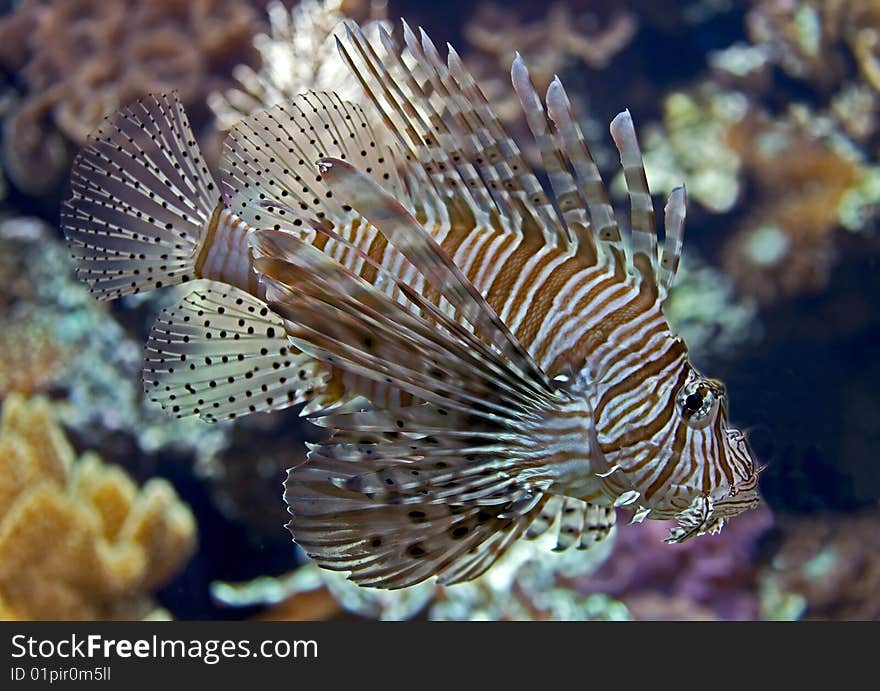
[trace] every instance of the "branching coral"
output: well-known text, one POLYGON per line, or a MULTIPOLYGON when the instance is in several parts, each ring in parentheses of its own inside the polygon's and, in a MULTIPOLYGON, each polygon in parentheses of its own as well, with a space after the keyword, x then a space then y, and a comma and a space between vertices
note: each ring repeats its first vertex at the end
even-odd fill
MULTIPOLYGON (((616 55, 628 45, 635 35, 638 25, 635 13, 617 8, 610 12, 598 14, 588 10, 575 14, 567 3, 555 2, 542 18, 527 22, 513 8, 490 4, 480 5, 463 31, 470 48, 465 57, 465 62, 472 71, 497 115, 512 132, 523 146, 527 158, 532 165, 541 166, 540 156, 524 122, 522 107, 511 85, 510 69, 515 53, 519 51, 529 68, 530 75, 538 91, 544 93, 555 75, 578 69, 598 71, 607 67, 616 55)), ((577 113, 585 116, 585 109, 576 89, 569 89, 577 113)), ((595 140, 596 123, 584 121, 583 125, 590 139, 595 140)), ((601 162, 602 150, 601 146, 595 153, 601 162)))
POLYGON ((21 191, 35 196, 52 190, 65 175, 69 157, 69 142, 80 145, 103 118, 123 105, 148 92, 178 90, 185 105, 201 105, 207 93, 229 82, 225 76, 231 65, 249 59, 251 39, 258 27, 258 13, 252 5, 234 0, 120 0, 109 3, 99 0, 70 0, 63 2, 23 0, 14 12, 0 20, 0 67, 19 74, 25 94, 20 106, 8 116, 4 125, 4 161, 10 178, 21 191))
POLYGON ((870 204, 876 173, 867 167, 856 151, 821 131, 821 122, 807 112, 799 114, 795 109, 791 118, 774 120, 755 112, 729 128, 727 134, 728 145, 738 153, 755 187, 756 199, 748 206, 746 220, 725 244, 723 251, 724 268, 743 290, 763 301, 817 291, 825 287, 834 259, 833 232, 847 222, 847 215, 853 215, 857 225, 862 214, 870 204))
POLYGON ((793 618, 847 620, 880 620, 880 514, 874 511, 857 515, 820 515, 805 517, 788 516, 780 520, 781 544, 769 564, 760 571, 762 604, 766 618, 793 618))
POLYGON ((11 395, 4 401, 0 423, 0 617, 7 619, 112 619, 145 617, 154 607, 148 594, 167 582, 195 550, 195 521, 188 508, 180 501, 171 485, 162 479, 151 479, 140 490, 121 468, 106 465, 92 453, 76 459, 46 400, 11 395))
MULTIPOLYGON (((268 10, 271 32, 254 37, 254 45, 261 55, 262 65, 258 72, 246 65, 236 66, 234 74, 239 86, 224 93, 211 93, 208 103, 216 115, 220 129, 229 129, 245 116, 259 109, 264 109, 288 100, 305 90, 334 91, 347 101, 359 102, 363 97, 359 85, 351 77, 336 48, 333 32, 347 16, 367 14, 358 6, 368 4, 341 0, 303 0, 289 12, 281 2, 269 3, 268 10)), ((368 35, 374 34, 378 26, 378 18, 362 27, 368 35)))
POLYGON ((525 22, 508 8, 490 4, 480 6, 473 19, 465 28, 466 38, 474 48, 495 58, 499 69, 508 70, 517 50, 527 61, 537 83, 545 88, 556 74, 570 62, 580 62, 593 69, 602 69, 633 39, 637 26, 636 17, 632 13, 620 11, 611 15, 605 26, 600 26, 598 17, 589 12, 575 17, 567 4, 557 3, 551 5, 543 21, 525 22))

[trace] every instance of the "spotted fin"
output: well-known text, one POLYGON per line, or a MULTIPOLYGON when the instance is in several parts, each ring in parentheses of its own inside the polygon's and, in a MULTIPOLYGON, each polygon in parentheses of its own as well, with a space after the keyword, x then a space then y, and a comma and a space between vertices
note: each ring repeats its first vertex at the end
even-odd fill
POLYGON ((524 161, 516 144, 505 131, 488 101, 451 47, 445 61, 423 31, 418 39, 404 22, 405 50, 401 50, 387 32, 380 31, 381 46, 370 44, 355 23, 347 23, 345 40, 338 40, 340 54, 377 108, 388 130, 396 139, 403 163, 414 177, 425 179, 420 197, 438 196, 451 202, 466 202, 471 213, 485 220, 489 216, 504 216, 516 232, 545 234, 547 241, 555 242, 562 229, 557 215, 535 175, 524 161))
POLYGON ((289 102, 250 115, 233 128, 225 141, 221 180, 224 195, 234 213, 254 227, 270 228, 280 223, 302 227, 303 219, 326 219, 340 226, 352 218, 351 208, 327 190, 315 168, 315 161, 328 155, 356 163, 393 193, 398 194, 401 189, 394 163, 359 106, 343 101, 334 93, 310 91, 297 96, 289 102), (283 204, 284 208, 270 208, 255 202, 274 198, 283 204))
POLYGON ((511 516, 507 507, 470 505, 451 503, 410 503, 392 504, 346 488, 345 484, 357 466, 349 462, 335 462, 312 452, 306 463, 290 471, 285 486, 284 499, 292 509, 293 517, 288 525, 297 543, 323 568, 351 573, 350 578, 359 585, 392 589, 410 586, 436 575, 440 583, 451 584, 472 579, 486 571, 523 533, 541 506, 544 498, 538 498, 531 509, 521 515, 511 516))
MULTIPOLYGON (((326 364, 406 392, 413 402, 409 405, 375 409, 371 407, 315 414, 314 421, 334 431, 328 441, 312 446, 307 463, 291 471, 286 485, 295 539, 322 566, 349 572, 358 583, 386 587, 402 587, 437 574, 448 583, 473 577, 483 571, 529 527, 546 489, 556 480, 554 465, 559 441, 547 418, 560 419, 561 395, 521 364, 514 348, 501 353, 482 340, 493 324, 474 317, 470 330, 454 317, 400 283, 405 303, 399 303, 309 243, 283 231, 260 230, 252 234, 253 255, 272 310, 284 319, 292 343, 301 351, 326 364)), ((581 430, 583 420, 568 420, 572 429, 581 430)), ((449 296, 454 305, 462 299, 454 290, 449 296)), ((372 216, 378 223, 389 217, 382 213, 372 216)), ((428 260, 414 256, 422 268, 428 260)))
POLYGON ((175 305, 162 311, 152 329, 147 344, 143 374, 146 395, 176 417, 198 415, 208 421, 229 419, 255 412, 280 409, 317 397, 327 371, 313 360, 299 352, 288 343, 283 321, 271 312, 263 302, 231 286, 201 287, 188 294, 175 305))
POLYGON ((105 300, 184 282, 194 277, 197 258, 219 199, 219 191, 204 162, 177 94, 147 96, 110 117, 91 135, 89 144, 76 156, 71 173, 72 197, 63 204, 61 224, 76 262, 78 276, 87 283, 96 297, 105 300))

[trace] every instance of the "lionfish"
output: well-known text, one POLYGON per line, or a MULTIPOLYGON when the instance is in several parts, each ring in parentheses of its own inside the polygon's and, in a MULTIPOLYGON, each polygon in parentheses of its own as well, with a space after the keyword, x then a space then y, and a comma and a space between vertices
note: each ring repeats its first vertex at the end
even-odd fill
POLYGON ((61 219, 81 277, 100 300, 201 279, 189 294, 159 316, 146 344, 145 393, 173 414, 215 421, 302 404, 302 415, 329 430, 326 440, 310 445, 306 462, 288 471, 284 494, 294 540, 322 567, 345 572, 360 585, 397 589, 436 576, 446 584, 472 579, 487 570, 516 540, 556 532, 556 549, 588 548, 611 535, 618 506, 633 510, 633 520, 676 519, 669 542, 720 530, 725 520, 758 504, 757 468, 743 434, 729 426, 725 388, 693 369, 683 340, 671 332, 662 311, 680 260, 685 212, 684 187, 672 191, 665 208, 665 237, 660 248, 641 155, 629 111, 617 115, 609 129, 620 155, 631 204, 629 243, 617 222, 595 163, 560 81, 555 78, 542 102, 519 55, 512 64, 512 80, 539 148, 549 185, 538 180, 451 45, 446 61, 422 29, 418 37, 404 21, 402 50, 387 31, 372 45, 352 22, 337 41, 341 55, 376 110, 371 114, 329 92, 310 92, 247 118, 229 132, 218 186, 206 166, 176 95, 147 96, 106 120, 73 163, 71 196, 61 219))

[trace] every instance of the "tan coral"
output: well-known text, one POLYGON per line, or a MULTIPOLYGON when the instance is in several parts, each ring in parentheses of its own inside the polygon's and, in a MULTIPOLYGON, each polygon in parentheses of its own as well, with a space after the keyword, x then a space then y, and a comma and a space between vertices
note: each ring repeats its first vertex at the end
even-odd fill
POLYGON ((54 190, 66 174, 70 155, 67 144, 81 145, 105 116, 148 92, 178 90, 185 105, 196 106, 194 127, 204 124, 204 99, 211 90, 228 85, 231 66, 254 58, 251 42, 260 25, 257 10, 252 4, 226 0, 66 0, 62 2, 23 0, 13 11, 0 19, 0 67, 20 75, 27 91, 19 108, 5 120, 4 165, 18 189, 35 197, 54 190))
POLYGON ((635 35, 637 22, 634 14, 623 11, 612 14, 605 25, 600 27, 598 18, 590 13, 574 16, 569 6, 561 3, 553 3, 542 20, 526 23, 508 8, 490 4, 480 5, 475 17, 465 28, 466 38, 473 47, 495 58, 500 70, 508 70, 516 51, 522 53, 538 86, 546 87, 553 78, 568 62, 579 61, 594 69, 604 69, 616 54, 626 47, 635 35))
POLYGON ((0 588, 0 617, 20 619, 124 619, 145 617, 155 609, 148 594, 168 580, 195 550, 195 522, 191 513, 164 479, 151 479, 140 490, 121 468, 105 465, 96 455, 88 453, 78 459, 54 418, 48 401, 12 395, 5 400, 0 421, 0 588))
POLYGON ((724 269, 744 291, 764 301, 821 290, 827 282, 834 259, 833 233, 840 228, 841 205, 849 192, 859 185, 866 173, 858 160, 836 149, 830 142, 811 132, 802 124, 791 119, 774 121, 754 112, 728 130, 727 143, 740 156, 744 170, 753 180, 759 196, 751 205, 749 217, 725 244, 723 251, 724 269))

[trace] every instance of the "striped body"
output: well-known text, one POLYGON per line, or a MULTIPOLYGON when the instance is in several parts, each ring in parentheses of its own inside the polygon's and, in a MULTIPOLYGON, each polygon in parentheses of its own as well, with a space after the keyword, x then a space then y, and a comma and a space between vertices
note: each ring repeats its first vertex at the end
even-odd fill
MULTIPOLYGON (((560 474, 561 493, 596 503, 610 502, 631 484, 612 477, 597 482, 596 468, 590 465, 590 434, 595 424, 591 409, 597 406, 600 450, 629 474, 628 457, 618 459, 613 450, 627 447, 627 436, 644 428, 633 428, 631 414, 637 410, 649 421, 651 400, 640 400, 640 395, 655 384, 644 380, 656 350, 661 364, 673 353, 678 355, 670 367, 684 371, 683 345, 672 336, 655 295, 641 288, 628 275, 617 273, 610 261, 592 261, 585 255, 543 243, 531 242, 520 233, 487 224, 466 227, 434 222, 425 226, 537 361, 551 376, 584 370, 597 382, 610 381, 612 394, 629 381, 636 400, 612 401, 598 388, 584 393, 591 398, 582 406, 573 406, 544 439, 545 455, 560 474), (617 410, 616 427, 610 417, 617 410)), ((208 259, 201 277, 232 284, 262 298, 264 290, 253 286, 256 277, 242 231, 244 223, 224 210, 220 229, 204 252, 208 259), (220 267, 223 274, 209 274, 210 267, 220 267)), ((438 294, 375 227, 358 218, 335 231, 379 263, 387 266, 421 294, 437 303, 438 294)), ((348 391, 366 392, 374 406, 413 405, 414 398, 401 390, 337 368, 325 369, 315 363, 328 382, 314 396, 330 407, 349 398, 348 391)), ((399 289, 377 281, 376 273, 346 245, 311 231, 300 236, 402 303, 399 289)), ((646 465, 634 463, 634 472, 646 465)), ((448 303, 441 306, 451 314, 448 303)))

